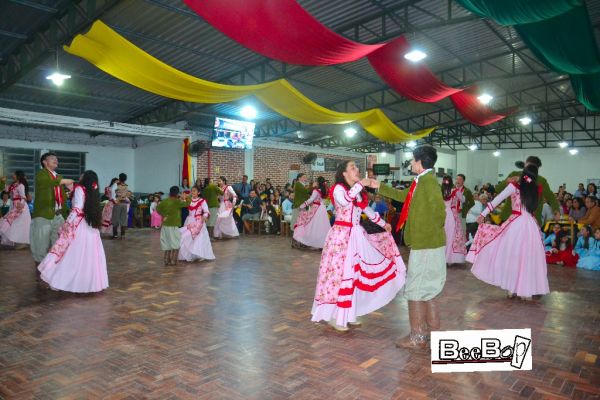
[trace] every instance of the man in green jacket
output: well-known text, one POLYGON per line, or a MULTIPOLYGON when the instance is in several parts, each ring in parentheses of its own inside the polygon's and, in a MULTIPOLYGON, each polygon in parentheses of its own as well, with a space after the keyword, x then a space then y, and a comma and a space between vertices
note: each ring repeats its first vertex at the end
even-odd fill
POLYGON ((206 222, 210 237, 213 237, 213 233, 214 227, 218 214, 219 203, 218 198, 219 195, 223 194, 223 193, 216 184, 212 183, 211 178, 206 178, 204 182, 204 188, 202 192, 202 196, 206 201, 209 208, 210 215, 208 220, 206 222))
POLYGON ((467 239, 466 228, 466 216, 468 212, 475 204, 473 195, 470 189, 469 189, 464 185, 466 178, 464 174, 458 174, 456 180, 455 186, 458 190, 462 191, 464 197, 464 201, 461 205, 461 210, 460 214, 461 216, 462 230, 465 237, 467 239))
POLYGON ((404 203, 397 228, 398 230, 404 226, 404 241, 411 249, 407 269, 407 274, 404 295, 408 301, 409 317, 411 329, 410 334, 396 343, 396 347, 409 348, 425 348, 430 330, 439 330, 440 326, 439 314, 435 300, 442 290, 446 281, 445 234, 444 227, 446 215, 440 186, 435 176, 434 166, 437 159, 437 152, 432 146, 424 145, 413 149, 412 172, 418 174, 409 189, 399 191, 386 184, 380 184, 379 194, 404 203))
POLYGON ((30 233, 30 248, 34 259, 37 265, 42 261, 51 247, 58 238, 58 232, 63 223, 68 211, 66 205, 66 194, 63 185, 72 185, 74 180, 68 179, 63 179, 61 175, 58 175, 55 171, 58 166, 58 160, 56 154, 49 152, 42 155, 40 161, 42 169, 37 172, 35 178, 34 205, 30 233))
POLYGON ((297 177, 297 181, 294 187, 294 200, 293 204, 292 217, 290 226, 293 232, 299 213, 299 209, 300 205, 306 201, 310 196, 309 190, 307 188, 308 182, 308 178, 304 173, 300 173, 297 177))
MULTIPOLYGON (((556 197, 545 178, 538 174, 537 181, 539 186, 541 186, 541 197, 538 202, 538 205, 535 211, 535 216, 540 226, 542 226, 542 218, 541 216, 544 203, 547 201, 555 215, 556 219, 560 219, 560 206, 556 197)), ((496 195, 502 192, 506 187, 511 178, 520 177, 523 171, 513 171, 508 175, 507 179, 496 186, 495 189, 496 195)), ((501 212, 501 217, 502 221, 506 221, 510 216, 512 212, 512 206, 510 198, 508 198, 501 212)), ((529 156, 526 160, 523 168, 529 165, 533 165, 540 169, 542 165, 541 160, 535 156, 529 156)))

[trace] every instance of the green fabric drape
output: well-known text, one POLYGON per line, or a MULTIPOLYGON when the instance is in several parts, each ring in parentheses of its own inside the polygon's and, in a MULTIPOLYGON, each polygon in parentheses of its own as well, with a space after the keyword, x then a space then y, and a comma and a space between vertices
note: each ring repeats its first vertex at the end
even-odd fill
POLYGON ((461 5, 476 15, 489 18, 502 25, 513 25, 520 36, 538 59, 551 70, 570 75, 572 87, 579 102, 592 111, 600 111, 600 55, 588 12, 584 0, 455 0, 461 5))
POLYGON ((499 24, 507 26, 521 24, 526 24, 543 21, 563 14, 575 8, 584 4, 584 0, 455 0, 461 5, 472 13, 483 17, 492 19, 499 24))
POLYGON ((600 111, 600 73, 594 74, 571 75, 571 84, 575 93, 576 97, 585 107, 591 111, 597 112, 600 111))
POLYGON ((549 68, 557 72, 568 74, 584 74, 600 72, 600 54, 598 50, 593 30, 586 7, 582 5, 559 16, 537 23, 518 25, 514 27, 524 41, 536 56, 541 61, 549 68))

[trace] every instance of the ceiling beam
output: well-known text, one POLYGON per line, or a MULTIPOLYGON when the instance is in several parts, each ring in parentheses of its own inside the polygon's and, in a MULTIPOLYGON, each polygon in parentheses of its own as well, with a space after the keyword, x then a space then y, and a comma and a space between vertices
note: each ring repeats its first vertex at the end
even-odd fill
MULTIPOLYGON (((46 59, 51 51, 71 40, 73 36, 85 29, 105 12, 118 3, 118 0, 83 0, 79 1, 68 1, 65 9, 60 12, 45 10, 56 14, 45 26, 46 28, 33 34, 9 56, 6 63, 0 66, 0 92, 6 89, 46 59)), ((40 5, 32 1, 18 0, 10 0, 16 3, 40 9, 40 5)))

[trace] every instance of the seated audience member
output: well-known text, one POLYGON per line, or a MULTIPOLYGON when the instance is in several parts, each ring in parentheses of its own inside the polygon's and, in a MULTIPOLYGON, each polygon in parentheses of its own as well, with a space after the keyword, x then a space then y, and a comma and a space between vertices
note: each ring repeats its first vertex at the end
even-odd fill
POLYGON ((586 210, 585 206, 583 204, 584 199, 577 197, 575 197, 572 201, 572 206, 568 214, 570 218, 571 219, 577 221, 581 219, 585 216, 586 210))
POLYGON ((590 247, 591 231, 592 233, 591 227, 587 226, 583 226, 579 231, 579 236, 576 243, 574 251, 579 257, 584 257, 588 255, 590 247))
POLYGON ((547 234, 547 235, 544 240, 545 251, 547 252, 551 250, 553 247, 557 247, 558 242, 557 239, 560 234, 562 231, 560 224, 556 223, 557 224, 553 224, 551 233, 547 234))
POLYGON ((579 183, 578 188, 575 192, 574 194, 574 198, 584 198, 587 196, 587 192, 584 187, 584 185, 583 183, 579 183))
POLYGON ((481 213, 482 213, 488 202, 488 194, 478 194, 476 191, 474 194, 474 204, 471 208, 467 213, 465 220, 466 223, 467 237, 468 240, 472 240, 475 236, 478 229, 477 219, 481 213))
POLYGON ((383 217, 385 213, 387 213, 389 208, 386 202, 382 197, 381 195, 377 194, 374 197, 373 207, 372 207, 379 215, 383 217))
POLYGON ((1 191, 0 210, 0 217, 4 216, 5 215, 9 212, 11 201, 9 193, 5 191, 3 191, 2 193, 1 191))
POLYGON ((589 248, 586 255, 580 257, 576 267, 591 270, 600 271, 600 228, 594 231, 594 237, 589 238, 589 248))
POLYGON ((544 202, 542 209, 541 217, 541 221, 543 226, 546 222, 554 220, 555 216, 551 208, 551 207, 545 199, 544 202))
POLYGON ((573 204, 573 200, 571 198, 567 198, 565 195, 565 199, 564 201, 561 205, 562 211, 562 215, 569 215, 570 211, 572 208, 573 204))
POLYGON ((587 196, 590 197, 590 196, 596 198, 596 199, 600 199, 600 195, 598 193, 597 186, 593 183, 589 183, 587 189, 587 196))
POLYGON ((599 200, 591 196, 587 196, 585 203, 586 207, 586 212, 583 218, 575 221, 580 224, 590 225, 594 230, 600 227, 600 207, 597 205, 599 200))
POLYGON ((282 211, 284 219, 285 222, 291 223, 292 213, 293 204, 294 198, 294 193, 292 192, 288 193, 288 197, 282 202, 282 211))
POLYGON ((276 194, 271 194, 267 200, 265 204, 266 211, 267 217, 269 223, 273 228, 270 233, 275 234, 280 234, 280 216, 281 208, 279 202, 276 198, 276 194))
POLYGON ((253 220, 259 220, 261 216, 262 210, 261 203, 261 199, 257 195, 255 190, 251 190, 247 202, 244 202, 242 205, 246 212, 243 214, 242 219, 243 224, 247 232, 251 232, 251 227, 248 221, 253 220))
POLYGON ((576 267, 579 257, 574 251, 568 232, 561 231, 557 236, 557 239, 553 243, 553 247, 546 254, 546 262, 549 264, 554 264, 563 265, 567 267, 576 267))

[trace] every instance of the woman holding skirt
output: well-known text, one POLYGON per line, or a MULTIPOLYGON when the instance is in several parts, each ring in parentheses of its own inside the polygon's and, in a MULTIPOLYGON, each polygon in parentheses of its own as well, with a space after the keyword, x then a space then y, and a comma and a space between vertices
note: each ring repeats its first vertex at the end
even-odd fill
POLYGON ((518 296, 529 300, 534 295, 541 295, 549 293, 549 286, 547 276, 547 267, 544 247, 540 233, 540 228, 533 214, 540 200, 541 187, 537 183, 537 167, 530 165, 524 169, 518 182, 514 180, 491 202, 486 207, 478 218, 479 227, 466 260, 473 263, 472 272, 478 279, 508 291, 508 297, 518 296), (500 226, 483 224, 485 217, 496 207, 510 197, 512 205, 512 216, 500 226))
POLYGON ((98 178, 95 172, 90 170, 84 173, 78 185, 74 186, 71 211, 67 219, 60 229, 58 239, 38 267, 42 280, 49 284, 52 289, 80 293, 99 292, 108 287, 108 280, 106 260, 99 230, 101 226, 101 218, 98 185, 98 178))
POLYGON ((324 247, 325 241, 330 228, 329 218, 325 207, 323 201, 328 195, 325 180, 321 175, 317 180, 317 185, 313 190, 310 198, 300 205, 301 210, 294 229, 293 239, 306 246, 321 249, 324 247))
POLYGON ((29 208, 26 200, 26 196, 28 189, 28 184, 23 171, 16 171, 13 175, 13 182, 7 190, 12 201, 9 211, 5 216, 0 219, 0 243, 7 246, 20 245, 28 245, 30 242, 30 230, 31 218, 29 208))
POLYGON ((181 243, 178 256, 179 260, 191 262, 198 259, 211 260, 215 259, 212 248, 208 231, 206 226, 206 222, 210 215, 207 203, 204 199, 199 197, 199 192, 198 188, 194 186, 191 190, 192 199, 188 207, 189 213, 182 228, 180 228, 181 236, 180 243, 181 243))
POLYGON ((239 233, 233 217, 233 213, 237 198, 236 194, 232 187, 227 185, 227 181, 225 177, 220 177, 218 181, 218 185, 223 194, 219 196, 219 208, 217 218, 214 229, 214 236, 217 240, 224 236, 229 237, 238 237, 239 233))
POLYGON ((378 182, 365 178, 361 182, 358 169, 353 161, 344 161, 338 167, 336 173, 336 183, 330 191, 330 197, 336 211, 336 221, 328 234, 322 254, 316 291, 312 309, 312 322, 326 321, 339 332, 348 330, 347 325, 357 324, 357 317, 370 313, 386 305, 393 299, 404 284, 406 269, 397 247, 390 233, 391 229, 368 205, 368 198, 364 190, 365 186, 378 187, 378 182), (386 232, 369 236, 360 224, 361 213, 366 214, 371 221, 384 228, 386 232))
POLYGON ((442 194, 444 201, 446 214, 445 225, 444 225, 446 237, 446 262, 448 265, 465 263, 466 252, 466 239, 465 234, 462 229, 462 224, 460 212, 462 203, 466 200, 463 194, 464 188, 460 189, 453 187, 452 177, 445 175, 442 181, 442 194))

